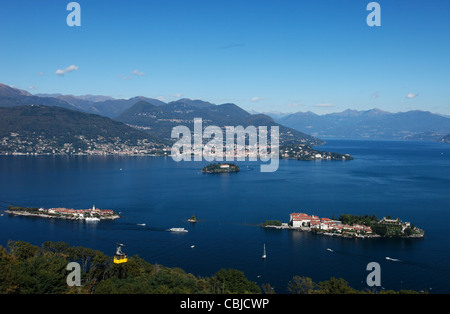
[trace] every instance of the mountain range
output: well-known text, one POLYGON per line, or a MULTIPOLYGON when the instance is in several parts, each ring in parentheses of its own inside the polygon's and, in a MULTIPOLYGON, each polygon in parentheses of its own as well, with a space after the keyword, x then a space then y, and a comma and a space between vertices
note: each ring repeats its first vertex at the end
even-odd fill
POLYGON ((114 154, 133 155, 137 154, 164 155, 164 144, 148 133, 133 128, 109 118, 55 106, 29 105, 0 107, 0 155, 9 154, 64 155, 107 155, 114 154))
POLYGON ((96 139, 100 137, 108 141, 114 141, 114 139, 119 137, 123 140, 128 140, 134 142, 138 140, 151 139, 156 140, 146 133, 128 126, 124 124, 109 118, 53 106, 30 105, 28 106, 0 107, 0 137, 6 136, 19 131, 25 136, 65 137, 70 140, 72 137, 79 136, 86 138, 96 139))
POLYGON ((66 102, 73 107, 72 109, 94 114, 98 114, 106 117, 113 118, 117 116, 138 102, 143 101, 159 106, 164 105, 165 103, 156 99, 147 98, 142 96, 138 96, 130 99, 116 99, 106 96, 93 95, 81 96, 54 94, 36 94, 36 96, 48 98, 51 97, 66 102))
POLYGON ((278 112, 275 116, 270 113, 277 122, 284 125, 320 138, 329 139, 376 139, 399 140, 439 140, 445 135, 450 134, 450 118, 448 117, 426 111, 415 110, 411 111, 394 113, 387 112, 379 109, 374 109, 365 111, 351 110, 350 109, 342 112, 320 115, 310 112, 299 112, 287 115, 280 115, 278 112))
POLYGON ((305 143, 313 146, 324 142, 319 139, 365 139, 428 140, 447 141, 442 138, 450 132, 450 117, 419 110, 395 113, 374 109, 365 111, 351 110, 346 110, 342 112, 320 115, 310 112, 300 112, 288 114, 280 112, 259 113, 255 112, 247 112, 235 104, 229 103, 217 105, 206 101, 184 98, 167 103, 157 99, 139 96, 128 99, 115 99, 109 96, 95 95, 86 95, 80 96, 56 94, 33 94, 4 84, 0 84, 0 107, 11 107, 31 105, 40 106, 53 106, 108 118, 147 133, 151 139, 158 139, 165 142, 171 138, 171 129, 178 125, 184 125, 193 130, 193 118, 202 118, 204 127, 208 125, 216 125, 220 127, 231 126, 278 126, 280 130, 280 141, 282 145, 305 143))
POLYGON ((4 84, 0 84, 0 107, 10 107, 28 105, 40 105, 53 106, 60 107, 68 109, 76 109, 74 106, 60 99, 52 97, 41 97, 35 96, 31 94, 26 91, 14 88, 4 84))
POLYGON ((306 142, 313 145, 321 142, 320 140, 290 128, 288 128, 276 122, 268 116, 263 114, 251 114, 234 104, 230 103, 216 105, 199 100, 181 99, 162 106, 156 106, 145 101, 140 101, 119 115, 116 119, 126 124, 147 129, 153 134, 159 138, 166 139, 170 139, 172 128, 179 125, 187 126, 191 130, 193 130, 194 122, 194 118, 202 118, 203 126, 214 125, 222 127, 229 126, 243 126, 244 128, 248 126, 268 126, 266 127, 278 126, 280 134, 280 142, 284 145, 306 142))
POLYGON ((128 99, 114 99, 106 96, 92 95, 79 96, 56 94, 39 94, 33 95, 25 91, 2 84, 0 84, 0 107, 12 107, 29 105, 40 106, 52 106, 104 117, 133 127, 148 133, 151 138, 155 137, 163 142, 171 139, 171 132, 173 127, 180 125, 188 126, 193 131, 193 118, 203 118, 203 126, 213 125, 221 127, 230 126, 241 126, 246 127, 252 125, 256 126, 279 127, 281 145, 301 144, 316 145, 324 142, 319 139, 280 124, 276 122, 270 117, 264 114, 251 114, 234 104, 229 103, 218 105, 205 101, 183 98, 173 102, 166 103, 159 100, 140 96, 128 99))

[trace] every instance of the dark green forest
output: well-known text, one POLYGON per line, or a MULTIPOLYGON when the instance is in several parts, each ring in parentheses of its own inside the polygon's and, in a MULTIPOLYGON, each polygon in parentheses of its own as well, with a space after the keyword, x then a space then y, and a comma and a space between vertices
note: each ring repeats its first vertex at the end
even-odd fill
MULTIPOLYGON (((270 294, 276 293, 269 283, 259 286, 255 283, 247 279, 243 272, 235 269, 220 269, 213 275, 209 277, 195 276, 179 268, 170 268, 155 264, 150 264, 138 256, 130 257, 126 264, 113 264, 113 258, 97 250, 81 247, 74 247, 62 242, 45 242, 40 247, 21 241, 9 241, 7 247, 0 246, 0 294, 259 294, 263 293, 270 294), (70 272, 66 269, 69 262, 78 262, 81 268, 81 287, 69 287, 66 280, 70 272)), ((294 276, 287 286, 289 292, 295 294, 336 294, 375 293, 371 291, 359 291, 350 287, 344 279, 331 278, 330 280, 317 283, 313 282, 311 278, 298 276, 294 276)), ((384 291, 379 293, 417 293, 409 291, 384 291)))

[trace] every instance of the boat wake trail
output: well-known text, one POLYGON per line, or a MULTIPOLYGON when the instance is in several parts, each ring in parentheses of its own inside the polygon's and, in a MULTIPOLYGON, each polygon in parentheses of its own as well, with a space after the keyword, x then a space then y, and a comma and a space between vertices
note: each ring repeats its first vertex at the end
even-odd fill
POLYGON ((120 222, 122 223, 117 223, 113 225, 105 225, 104 224, 103 229, 117 230, 123 230, 142 231, 161 231, 159 232, 167 231, 167 228, 150 227, 145 223, 138 223, 124 222, 120 222))
POLYGON ((386 257, 386 260, 388 260, 396 262, 403 262, 401 260, 388 257, 386 257))
POLYGON ((433 264, 425 262, 418 260, 409 260, 399 259, 387 256, 379 256, 360 254, 352 252, 346 251, 337 250, 329 248, 325 248, 323 249, 330 252, 329 258, 343 257, 347 257, 349 262, 354 262, 357 260, 361 259, 365 261, 379 261, 381 264, 381 259, 385 259, 385 262, 393 266, 396 265, 402 267, 407 267, 413 272, 415 268, 418 271, 425 271, 435 273, 449 273, 450 267, 448 264, 433 264))

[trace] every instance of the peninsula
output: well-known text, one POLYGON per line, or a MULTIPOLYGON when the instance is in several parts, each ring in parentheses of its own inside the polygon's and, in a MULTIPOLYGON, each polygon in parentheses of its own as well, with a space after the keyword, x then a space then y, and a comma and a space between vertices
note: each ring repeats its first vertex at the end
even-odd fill
POLYGON ((98 209, 94 206, 90 209, 78 209, 56 208, 45 209, 43 208, 19 207, 14 207, 11 204, 5 212, 12 215, 25 216, 47 218, 52 218, 74 220, 96 221, 105 220, 113 220, 121 217, 112 210, 106 209, 104 210, 98 209))
POLYGON ((441 139, 440 141, 444 143, 450 143, 450 134, 447 135, 442 138, 441 139))
POLYGON ((351 155, 324 151, 314 149, 312 146, 305 144, 300 144, 298 145, 294 145, 284 146, 280 147, 280 151, 279 153, 280 159, 291 159, 305 161, 319 161, 323 160, 330 161, 349 161, 355 159, 351 155))

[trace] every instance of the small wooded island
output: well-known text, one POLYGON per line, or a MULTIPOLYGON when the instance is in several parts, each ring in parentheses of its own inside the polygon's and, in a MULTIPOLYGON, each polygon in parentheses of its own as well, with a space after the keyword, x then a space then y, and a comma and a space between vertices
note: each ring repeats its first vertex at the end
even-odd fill
POLYGON ((209 165, 202 168, 202 173, 214 174, 219 173, 236 173, 240 171, 240 170, 239 166, 238 166, 233 163, 214 163, 209 165))
POLYGON ((195 223, 198 221, 194 213, 192 216, 192 217, 187 220, 188 222, 195 223))

